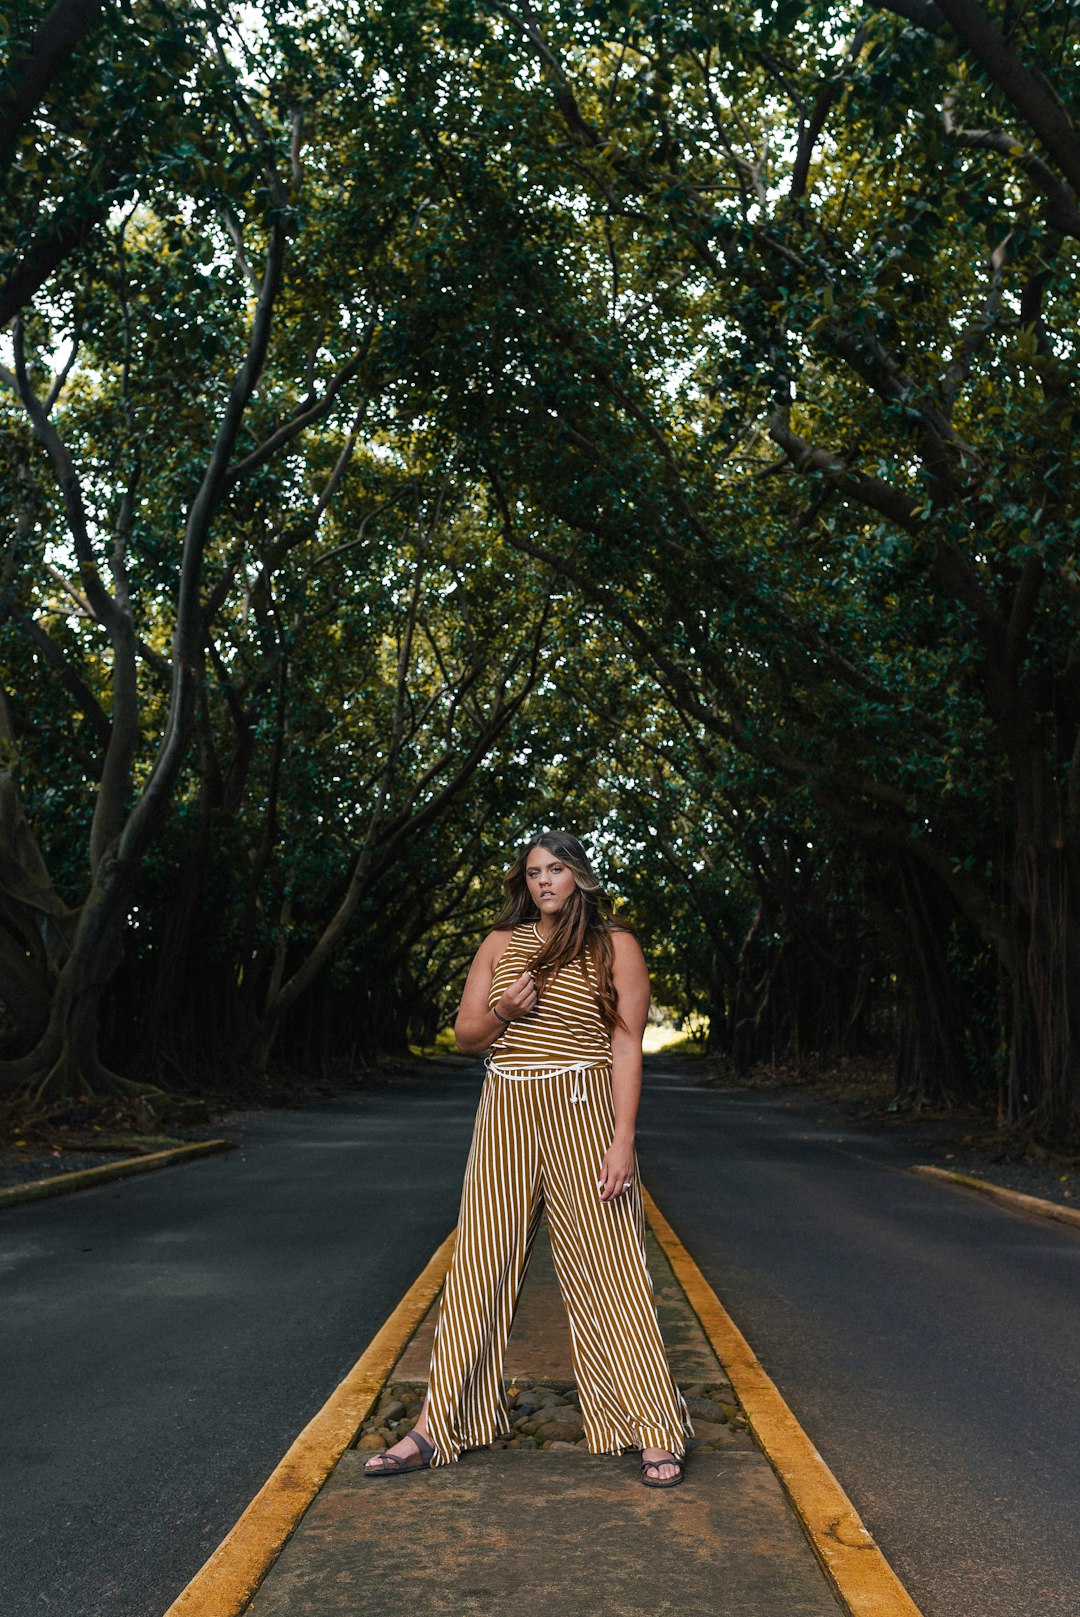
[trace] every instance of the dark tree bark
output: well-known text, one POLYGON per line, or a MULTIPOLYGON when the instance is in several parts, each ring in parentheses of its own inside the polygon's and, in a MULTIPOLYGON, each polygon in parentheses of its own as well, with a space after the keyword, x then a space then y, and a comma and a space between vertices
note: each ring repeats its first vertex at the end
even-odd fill
POLYGON ((171 664, 171 691, 161 745, 146 782, 129 809, 127 802, 139 733, 136 645, 122 545, 115 546, 110 561, 117 589, 111 594, 100 575, 84 507, 78 471, 29 381, 16 328, 16 375, 9 379, 22 399, 37 436, 50 457, 61 491, 88 601, 110 637, 113 653, 113 709, 110 739, 97 796, 90 839, 91 888, 79 911, 69 953, 58 974, 45 1029, 32 1050, 16 1060, 0 1063, 0 1092, 27 1095, 38 1102, 58 1095, 117 1090, 140 1093, 147 1089, 105 1069, 97 1052, 103 996, 121 957, 121 940, 144 856, 166 813, 188 744, 201 679, 205 630, 201 589, 202 563, 212 524, 225 492, 228 470, 244 416, 263 368, 284 265, 287 227, 280 219, 271 227, 262 282, 245 357, 235 376, 203 477, 188 512, 178 584, 171 664))
POLYGON ((74 52, 94 27, 103 9, 103 0, 56 0, 35 31, 25 52, 9 63, 7 91, 0 99, 0 168, 6 166, 19 133, 62 73, 74 52))
POLYGON ((899 854, 889 868, 898 880, 888 886, 897 896, 894 961, 898 980, 898 1035, 895 1078, 897 1104, 915 1110, 931 1105, 949 1105, 976 1099, 978 1084, 965 1051, 965 1037, 970 1027, 970 1011, 952 980, 946 948, 950 922, 957 908, 939 882, 911 855, 899 854))
POLYGON ((1032 746, 1026 761, 1016 763, 1017 841, 1014 859, 1010 978, 1012 990, 1011 1034, 1006 1102, 1010 1122, 1028 1121, 1039 1137, 1068 1144, 1080 1140, 1080 846, 1066 826, 1044 746, 1032 746))
POLYGON ((1003 93, 1024 123, 1032 130, 1053 162, 1060 170, 1076 194, 1080 195, 1080 137, 1068 113, 1044 80, 1028 68, 976 0, 936 0, 936 5, 964 47, 1003 93))
POLYGON ((33 1048, 22 1057, 0 1063, 0 1091, 25 1097, 35 1106, 64 1097, 106 1093, 155 1094, 154 1086, 136 1083, 106 1069, 98 1054, 98 1034, 102 996, 121 958, 120 941, 134 889, 135 868, 121 868, 111 854, 101 861, 90 893, 81 907, 71 946, 51 992, 47 1022, 33 1048))

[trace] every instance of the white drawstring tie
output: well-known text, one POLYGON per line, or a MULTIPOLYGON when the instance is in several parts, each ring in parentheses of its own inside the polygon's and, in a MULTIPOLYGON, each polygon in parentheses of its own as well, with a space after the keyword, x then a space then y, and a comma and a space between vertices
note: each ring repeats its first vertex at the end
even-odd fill
POLYGON ((593 1067, 602 1063, 582 1061, 564 1067, 533 1069, 502 1067, 488 1055, 484 1066, 496 1075, 511 1081, 531 1081, 545 1079, 555 1079, 567 1075, 571 1075, 570 1103, 587 1103, 587 1094, 583 1075, 593 1067))

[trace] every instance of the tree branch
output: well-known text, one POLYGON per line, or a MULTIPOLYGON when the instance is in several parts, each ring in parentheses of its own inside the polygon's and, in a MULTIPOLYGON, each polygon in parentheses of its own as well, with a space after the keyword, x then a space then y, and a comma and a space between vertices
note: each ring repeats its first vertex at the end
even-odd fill
POLYGON ((933 0, 879 0, 871 9, 888 11, 929 32, 935 33, 944 27, 945 18, 933 0))
POLYGON ((1045 201, 1044 216, 1051 227, 1065 235, 1080 238, 1080 207, 1048 164, 1018 141, 1014 135, 1000 130, 970 129, 957 126, 948 100, 943 109, 943 120, 947 132, 957 144, 969 149, 993 151, 1018 164, 1045 201))
POLYGON ((0 100, 0 167, 6 167, 19 134, 64 69, 75 51, 95 25, 103 9, 103 0, 57 0, 34 31, 25 54, 9 63, 7 69, 8 91, 0 100))
POLYGON ((376 327, 372 325, 367 328, 362 345, 346 364, 340 368, 327 384, 325 392, 320 398, 304 400, 292 415, 268 436, 263 442, 229 470, 227 480, 230 487, 241 481, 271 458, 274 454, 311 425, 326 416, 338 394, 357 373, 370 351, 376 327))
POLYGON ((200 675, 201 653, 205 630, 201 605, 202 561, 214 517, 227 486, 228 467, 246 410, 261 375, 269 345, 273 313, 283 278, 287 232, 285 219, 279 214, 271 225, 260 295, 253 319, 246 355, 233 382, 206 469, 189 511, 182 555, 172 653, 172 685, 164 734, 154 765, 122 833, 119 857, 136 863, 166 802, 185 750, 200 675))
POLYGON ((1028 69, 976 0, 936 0, 937 8, 948 22, 965 48, 978 62, 1032 131, 1063 174, 1075 194, 1080 195, 1080 138, 1067 112, 1045 81, 1028 69))
POLYGON ((791 429, 788 409, 782 407, 775 411, 768 425, 768 436, 783 450, 797 470, 817 472, 842 493, 858 501, 914 535, 922 528, 916 501, 910 496, 881 479, 859 472, 838 453, 811 445, 791 429))
MULTIPOLYGON (((52 228, 35 239, 21 261, 0 286, 0 329, 8 325, 21 309, 29 303, 58 266, 71 254, 82 246, 116 200, 115 196, 105 196, 79 210, 69 210, 62 214, 52 228)), ((99 184, 101 190, 108 192, 116 182, 115 176, 102 178, 99 184)))

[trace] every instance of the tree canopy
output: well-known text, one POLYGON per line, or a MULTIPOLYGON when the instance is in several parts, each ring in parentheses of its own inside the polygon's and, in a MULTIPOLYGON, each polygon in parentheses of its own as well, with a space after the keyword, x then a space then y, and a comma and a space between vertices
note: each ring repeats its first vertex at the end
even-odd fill
POLYGON ((16 8, 0 83, 3 352, 0 441, 6 544, 0 611, 4 695, 0 711, 0 1087, 45 1103, 90 1090, 248 1086, 278 1066, 308 1073, 427 1037, 445 1021, 513 848, 544 823, 579 830, 638 922, 664 1006, 708 1016, 713 1050, 740 1071, 764 1061, 889 1049, 902 1102, 984 1098, 1005 1121, 1057 1143, 1080 1138, 1080 672, 1073 446, 1079 409, 1076 276, 1080 220, 1079 21, 1048 0, 644 4, 642 0, 406 0, 243 7, 59 0, 16 8))

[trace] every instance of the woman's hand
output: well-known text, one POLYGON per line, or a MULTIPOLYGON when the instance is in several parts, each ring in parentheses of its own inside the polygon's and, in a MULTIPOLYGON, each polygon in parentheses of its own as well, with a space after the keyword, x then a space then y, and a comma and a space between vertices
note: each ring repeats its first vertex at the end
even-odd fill
POLYGON ((531 973, 526 971, 506 990, 494 1007, 495 1013, 505 1020, 512 1021, 528 1015, 536 1006, 538 995, 535 981, 531 973))
POLYGON ((626 1142, 616 1139, 612 1143, 604 1157, 598 1184, 600 1201, 608 1202, 627 1193, 634 1182, 636 1167, 633 1141, 626 1142))

